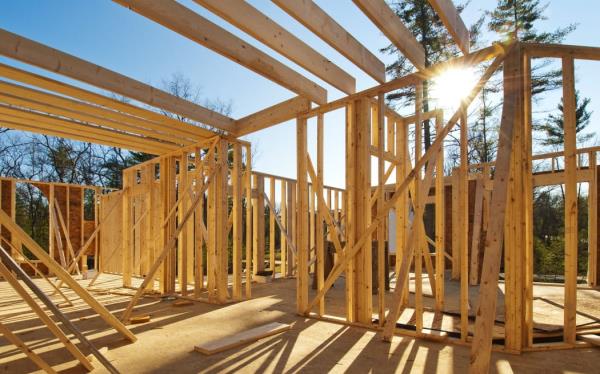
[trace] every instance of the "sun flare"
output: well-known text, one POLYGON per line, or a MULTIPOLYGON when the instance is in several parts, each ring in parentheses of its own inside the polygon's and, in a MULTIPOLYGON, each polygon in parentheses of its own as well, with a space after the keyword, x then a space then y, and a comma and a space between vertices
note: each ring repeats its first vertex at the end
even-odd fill
POLYGON ((437 101, 438 107, 445 108, 456 108, 460 105, 461 100, 468 96, 470 92, 477 82, 477 76, 472 68, 451 68, 443 72, 433 80, 431 96, 437 101))

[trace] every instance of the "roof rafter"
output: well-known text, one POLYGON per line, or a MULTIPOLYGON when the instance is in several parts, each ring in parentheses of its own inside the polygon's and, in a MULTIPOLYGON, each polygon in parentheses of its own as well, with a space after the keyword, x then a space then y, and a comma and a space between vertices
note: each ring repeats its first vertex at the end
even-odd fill
POLYGON ((354 77, 347 73, 290 32, 244 0, 193 0, 196 2, 243 31, 271 48, 348 95, 356 91, 356 82, 354 77))
POLYGON ((0 125, 4 127, 46 135, 66 138, 84 142, 91 142, 107 146, 113 146, 126 149, 160 155, 161 154, 170 151, 172 147, 153 144, 154 142, 144 139, 126 135, 122 136, 111 131, 100 131, 91 126, 64 119, 40 118, 40 113, 35 120, 27 118, 22 115, 12 115, 4 113, 4 109, 0 108, 0 125))
POLYGON ((148 122, 147 126, 158 130, 172 133, 187 137, 202 137, 206 138, 214 136, 214 132, 143 108, 121 101, 95 93, 46 77, 22 70, 8 65, 0 64, 0 76, 22 83, 67 96, 118 112, 143 119, 148 122))
POLYGON ((332 47, 378 82, 381 83, 385 82, 386 77, 385 72, 385 64, 381 61, 315 3, 311 0, 271 0, 283 10, 332 47))
POLYGON ((446 27, 456 43, 464 54, 469 54, 470 50, 470 37, 469 32, 452 1, 453 0, 428 0, 446 27))
POLYGON ((167 111, 183 115, 193 120, 227 131, 233 131, 233 119, 143 83, 71 55, 1 29, 0 30, 0 54, 80 81, 136 100, 155 107, 161 108, 167 111))
POLYGON ((425 68, 425 53, 423 48, 418 42, 412 33, 406 27, 392 9, 388 6, 384 0, 352 0, 361 10, 411 62, 417 69, 421 70, 425 68))
POLYGON ((176 144, 189 144, 193 143, 189 137, 184 137, 179 134, 176 135, 168 132, 159 132, 147 127, 147 122, 133 117, 129 117, 120 113, 97 107, 70 99, 44 92, 6 82, 0 81, 0 102, 4 102, 11 105, 16 105, 50 113, 86 122, 89 122, 120 130, 126 131, 140 135, 148 136, 172 142, 176 144))
POLYGON ((327 100, 327 93, 325 89, 282 63, 224 29, 206 19, 197 13, 172 0, 155 1, 151 0, 112 0, 118 3, 218 53, 298 94, 306 97, 319 104, 324 104, 327 100))

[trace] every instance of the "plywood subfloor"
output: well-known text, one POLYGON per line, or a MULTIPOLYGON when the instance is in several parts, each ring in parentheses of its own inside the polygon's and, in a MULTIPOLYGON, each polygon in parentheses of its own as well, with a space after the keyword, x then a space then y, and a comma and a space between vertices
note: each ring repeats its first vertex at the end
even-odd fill
MULTIPOLYGON (((391 344, 383 343, 378 335, 372 331, 299 317, 295 313, 295 278, 257 286, 253 288, 254 299, 235 304, 217 306, 198 303, 183 307, 172 307, 173 300, 146 297, 137 313, 151 314, 151 322, 129 326, 139 339, 136 343, 129 344, 94 315, 79 301, 63 311, 99 347, 109 347, 106 355, 122 373, 148 373, 293 372, 342 372, 461 373, 466 372, 469 360, 469 348, 401 337, 395 338, 391 344), (270 322, 292 323, 292 329, 282 334, 266 338, 252 344, 209 356, 194 352, 194 345, 227 336, 270 322)), ((79 373, 84 371, 40 324, 4 282, 0 282, 0 319, 5 323, 56 369, 66 373, 79 373)), ((597 373, 600 351, 596 348, 584 348, 575 350, 529 353, 518 356, 494 352, 492 356, 492 372, 513 373, 564 373, 597 373)), ((36 367, 12 346, 0 338, 0 372, 15 373, 35 372, 36 367)), ((123 310, 130 297, 118 294, 97 294, 98 299, 117 315, 123 310)), ((102 275, 96 286, 110 288, 118 287, 119 279, 111 275, 102 275)), ((334 294, 328 295, 329 311, 341 310, 334 296, 343 289, 336 284, 334 294)), ((121 289, 116 292, 124 294, 132 290, 121 289)), ((96 372, 104 372, 101 367, 96 372)), ((61 300, 54 296, 57 303, 61 300)))

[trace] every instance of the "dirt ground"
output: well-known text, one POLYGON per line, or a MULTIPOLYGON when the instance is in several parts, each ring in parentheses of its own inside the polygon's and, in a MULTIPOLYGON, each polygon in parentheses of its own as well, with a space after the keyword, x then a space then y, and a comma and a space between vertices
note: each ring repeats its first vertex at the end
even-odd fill
MULTIPOLYGON (((391 344, 383 343, 377 332, 301 317, 295 314, 295 279, 287 279, 253 287, 253 299, 239 303, 218 306, 199 303, 182 307, 173 306, 173 300, 145 297, 133 314, 151 314, 151 322, 129 326, 138 338, 137 342, 130 344, 108 326, 67 289, 66 295, 74 299, 74 307, 62 308, 66 314, 97 347, 108 347, 107 358, 123 373, 229 373, 233 372, 316 373, 332 372, 415 373, 465 373, 469 367, 469 347, 450 345, 404 337, 396 337, 391 344), (269 322, 281 322, 293 324, 290 331, 238 348, 210 356, 205 356, 193 350, 194 345, 234 334, 269 322)), ((65 373, 81 373, 85 371, 56 340, 5 282, 0 282, 0 319, 35 351, 58 371, 65 373)), ((600 373, 600 348, 580 348, 580 349, 527 353, 516 355, 494 352, 490 371, 502 373, 600 373)), ((13 373, 35 372, 38 368, 13 346, 0 338, 0 372, 13 373)), ((99 300, 118 316, 127 304, 129 297, 125 295, 94 293, 99 300)), ((342 309, 335 301, 344 288, 337 285, 327 298, 329 314, 342 309)), ((95 287, 116 288, 120 281, 116 276, 102 275, 95 287)), ((592 303, 590 310, 600 310, 600 303, 592 303)), ((36 281, 49 292, 49 286, 41 281, 36 281)), ((106 371, 95 362, 98 373, 106 371)), ((52 296, 56 303, 62 302, 59 296, 52 296)), ((598 297, 599 291, 591 291, 598 297)), ((133 291, 121 289, 124 293, 133 291)))

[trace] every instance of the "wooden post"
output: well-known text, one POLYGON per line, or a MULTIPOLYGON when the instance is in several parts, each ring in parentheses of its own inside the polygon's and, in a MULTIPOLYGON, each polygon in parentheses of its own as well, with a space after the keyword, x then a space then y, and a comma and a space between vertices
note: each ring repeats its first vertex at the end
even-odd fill
MULTIPOLYGON (((55 244, 54 233, 56 229, 55 214, 52 213, 55 212, 54 202, 55 200, 55 193, 54 184, 49 185, 49 202, 48 200, 49 209, 49 257, 56 261, 55 244)), ((52 272, 48 269, 48 275, 51 276, 52 272)), ((1 181, 0 184, 1 187, 1 181)))
POLYGON ((228 205, 227 201, 228 193, 228 141, 224 139, 220 139, 217 144, 217 160, 222 165, 216 172, 214 182, 216 186, 216 224, 215 229, 217 230, 216 257, 215 261, 216 265, 216 276, 217 298, 218 302, 223 303, 226 301, 228 294, 228 234, 227 226, 228 218, 228 205))
MULTIPOLYGON (((429 188, 421 190, 422 168, 417 168, 414 181, 414 196, 412 196, 414 211, 413 225, 414 237, 414 260, 415 282, 415 320, 417 334, 421 333, 423 325, 423 305, 422 282, 423 247, 428 245, 423 242, 425 232, 422 228, 422 222, 424 211, 424 207, 420 202, 422 193, 426 198, 429 193, 429 188)), ((415 87, 415 160, 419 160, 422 155, 422 125, 423 86, 422 82, 418 82, 415 87)))
MULTIPOLYGON (((270 210, 269 213, 269 267, 272 272, 272 277, 275 278, 276 262, 275 228, 275 217, 276 213, 274 210, 270 210)), ((269 199, 275 209, 275 179, 272 177, 270 177, 269 190, 269 199)))
MULTIPOLYGON (((187 296, 187 291, 188 275, 187 271, 188 263, 188 254, 187 250, 188 242, 188 230, 189 226, 187 223, 183 227, 177 241, 178 279, 181 295, 187 296)), ((181 221, 184 213, 188 210, 190 200, 185 192, 188 185, 188 153, 184 151, 181 155, 179 162, 179 182, 177 186, 178 193, 177 195, 181 202, 181 207, 178 211, 178 221, 181 221)))
MULTIPOLYGON (((317 204, 316 209, 318 213, 324 210, 329 210, 328 206, 322 204, 323 184, 324 177, 323 173, 324 163, 324 116, 320 114, 317 118, 317 182, 312 184, 318 186, 316 193, 320 194, 317 204)), ((316 230, 316 245, 317 267, 317 288, 319 291, 323 289, 324 280, 325 254, 323 221, 321 217, 322 214, 316 214, 315 220, 316 230)), ((319 315, 321 316, 325 314, 325 302, 324 298, 319 301, 319 315)), ((330 196, 329 191, 326 196, 330 196)))
MULTIPOLYGON (((346 107, 346 125, 345 129, 346 151, 346 188, 347 194, 345 223, 346 231, 346 247, 352 247, 356 236, 355 231, 355 201, 356 191, 354 170, 354 166, 356 162, 356 155, 355 151, 356 145, 356 138, 355 134, 356 130, 356 101, 349 103, 346 107)), ((345 287, 346 309, 346 321, 351 322, 356 322, 355 299, 355 261, 348 261, 345 271, 345 287)))
POLYGON ((309 281, 308 268, 309 241, 308 222, 308 200, 307 161, 307 122, 305 118, 297 118, 297 201, 296 224, 297 274, 297 309, 299 314, 304 314, 308 304, 308 285, 309 281))
MULTIPOLYGON (((288 184, 286 180, 281 180, 281 188, 280 197, 281 201, 280 206, 280 212, 282 225, 287 232, 288 230, 288 225, 287 196, 286 191, 287 193, 288 184)), ((280 271, 282 277, 287 277, 288 259, 287 253, 288 253, 287 245, 287 241, 285 235, 281 235, 280 238, 280 255, 281 253, 280 260, 280 271)))
POLYGON ((253 193, 252 203, 253 209, 253 269, 253 274, 264 271, 265 237, 265 226, 264 203, 264 177, 259 175, 254 175, 252 176, 254 188, 256 190, 256 194, 253 193))
POLYGON ((598 271, 597 269, 598 261, 598 188, 597 158, 595 151, 589 153, 589 165, 591 173, 591 176, 588 189, 588 276, 587 278, 588 286, 593 287, 598 286, 598 271))
MULTIPOLYGON (((385 97, 383 93, 379 93, 378 98, 378 104, 375 111, 376 117, 372 120, 376 123, 377 143, 376 142, 378 162, 377 167, 378 184, 377 207, 377 216, 383 215, 384 199, 385 171, 384 149, 385 145, 384 141, 385 119, 385 97)), ((385 285, 387 277, 385 273, 387 271, 385 253, 385 226, 386 220, 381 220, 378 225, 377 232, 377 273, 378 287, 378 307, 379 325, 382 327, 385 319, 385 285)))
MULTIPOLYGON (((204 270, 205 266, 203 257, 204 253, 205 240, 203 230, 205 228, 204 217, 204 207, 205 197, 203 191, 201 195, 194 214, 195 248, 194 297, 199 298, 204 287, 204 270)), ((204 166, 205 162, 202 158, 202 149, 197 147, 195 157, 196 180, 195 189, 195 195, 198 195, 203 190, 204 180, 204 166)))
POLYGON ((121 235, 122 239, 122 265, 123 287, 132 287, 132 262, 131 239, 131 229, 132 224, 131 219, 131 206, 130 202, 131 198, 131 191, 133 187, 133 171, 123 172, 123 190, 124 192, 122 196, 123 200, 122 209, 122 231, 121 235))
POLYGON ((242 151, 240 143, 234 143, 233 148, 232 185, 233 221, 233 268, 233 290, 232 295, 234 300, 241 300, 242 296, 242 236, 243 232, 242 221, 242 151))
POLYGON ((461 340, 466 342, 468 335, 468 328, 469 322, 468 318, 469 308, 468 292, 469 288, 468 265, 468 235, 469 231, 468 208, 468 127, 466 109, 461 112, 460 127, 460 163, 458 176, 458 213, 459 217, 456 221, 458 225, 459 235, 458 241, 460 248, 460 290, 461 340))
MULTIPOLYGON (((522 128, 523 146, 524 151, 522 157, 520 158, 524 192, 522 193, 523 198, 524 240, 524 271, 523 280, 524 284, 521 286, 524 308, 522 314, 524 328, 521 341, 521 347, 531 347, 533 343, 533 284, 534 262, 533 211, 532 141, 532 128, 533 124, 532 115, 532 93, 531 60, 527 53, 523 53, 523 118, 524 124, 522 128)), ((484 181, 489 177, 489 169, 484 169, 485 174, 484 181)))
POLYGON ((505 59, 504 71, 504 99, 495 173, 491 204, 491 209, 494 213, 488 225, 482 270, 479 302, 477 308, 474 334, 471 346, 470 373, 488 373, 491 354, 494 323, 496 313, 497 291, 504 234, 505 218, 509 180, 512 165, 513 135, 513 129, 520 126, 522 118, 518 110, 518 104, 522 74, 519 47, 515 46, 505 59))
MULTIPOLYGON (((370 182, 371 176, 370 157, 371 104, 369 99, 363 98, 355 101, 349 111, 352 118, 347 128, 346 167, 346 174, 347 180, 346 187, 348 195, 347 217, 348 221, 347 232, 347 246, 353 246, 358 239, 362 237, 370 223, 371 210, 370 197, 370 182)), ((348 272, 353 273, 353 278, 348 279, 348 273, 346 279, 352 289, 347 290, 347 308, 353 310, 348 316, 351 323, 354 317, 358 323, 371 324, 372 320, 372 240, 366 240, 353 259, 351 267, 348 272)))
MULTIPOLYGON (((436 160, 435 198, 435 247, 436 251, 435 264, 436 275, 435 276, 435 302, 435 311, 443 311, 444 307, 445 249, 445 204, 444 197, 445 193, 444 178, 444 151, 443 147, 436 160)), ((436 133, 440 134, 443 123, 443 116, 440 111, 436 116, 435 120, 436 128, 436 133)))
POLYGON ((246 204, 246 222, 245 231, 246 235, 245 242, 246 247, 245 256, 246 261, 245 266, 245 294, 247 299, 251 298, 252 263, 253 256, 252 255, 252 245, 253 241, 252 232, 252 195, 251 164, 252 160, 251 155, 251 147, 247 145, 246 150, 245 170, 244 175, 246 190, 246 198, 245 196, 246 204))
MULTIPOLYGON (((395 273, 399 274, 401 263, 406 246, 406 234, 409 226, 408 217, 408 197, 406 191, 402 191, 400 196, 395 206, 396 222, 396 250, 395 273)), ((396 167, 396 187, 397 189, 406 177, 408 173, 407 167, 409 156, 407 139, 408 137, 407 125, 403 122, 396 122, 396 146, 398 163, 396 167)), ((406 306, 408 302, 408 280, 400 280, 401 284, 397 283, 395 287, 403 287, 401 306, 406 306)))
POLYGON ((577 186, 576 121, 575 81, 574 72, 574 62, 572 56, 562 59, 563 77, 564 134, 565 182, 565 284, 564 307, 564 342, 570 344, 574 344, 576 340, 576 316, 577 294, 577 266, 578 226, 577 186))

